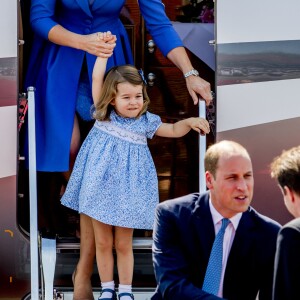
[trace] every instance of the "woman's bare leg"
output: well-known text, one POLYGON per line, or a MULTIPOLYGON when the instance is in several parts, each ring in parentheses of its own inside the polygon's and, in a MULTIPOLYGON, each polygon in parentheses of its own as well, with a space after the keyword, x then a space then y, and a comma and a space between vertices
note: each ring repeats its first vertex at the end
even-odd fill
POLYGON ((132 245, 133 233, 133 229, 129 228, 119 227, 115 227, 115 247, 117 255, 117 261, 119 280, 120 284, 127 285, 131 285, 132 283, 134 262, 132 245))
POLYGON ((77 155, 81 145, 81 140, 79 124, 77 117, 75 113, 74 122, 72 136, 71 140, 70 151, 70 160, 69 171, 63 173, 65 180, 68 181, 72 171, 76 158, 77 155))
MULTIPOLYGON (((91 278, 93 271, 95 255, 95 241, 93 228, 91 218, 84 214, 80 214, 80 256, 79 261, 74 272, 73 279, 74 289, 73 300, 94 300, 91 282, 91 278)), ((69 171, 63 173, 63 177, 67 182, 69 179, 81 144, 81 140, 79 124, 77 117, 75 113, 73 129, 70 148, 70 162, 69 171)), ((61 194, 63 194, 65 187, 62 187, 61 194)))
MULTIPOLYGON (((71 142, 70 149, 70 158, 69 171, 63 172, 61 178, 62 178, 60 188, 59 186, 60 191, 59 192, 61 197, 64 193, 66 188, 67 183, 71 175, 78 152, 80 148, 81 142, 81 137, 78 119, 75 113, 71 142)), ((74 217, 77 221, 72 228, 70 226, 70 232, 74 235, 79 238, 80 236, 80 230, 78 225, 79 221, 77 218, 78 216, 75 212, 65 207, 63 212, 65 220, 67 215, 68 214, 74 217)))
POLYGON ((113 281, 113 270, 114 266, 113 249, 113 226, 105 224, 96 220, 92 219, 92 222, 94 230, 96 249, 96 257, 99 274, 101 282, 108 282, 113 281))
POLYGON ((94 299, 92 294, 91 277, 93 270, 95 254, 95 241, 93 227, 92 223, 92 219, 86 215, 80 213, 80 230, 81 234, 80 241, 80 258, 76 268, 76 271, 74 281, 74 300, 87 300, 94 299))

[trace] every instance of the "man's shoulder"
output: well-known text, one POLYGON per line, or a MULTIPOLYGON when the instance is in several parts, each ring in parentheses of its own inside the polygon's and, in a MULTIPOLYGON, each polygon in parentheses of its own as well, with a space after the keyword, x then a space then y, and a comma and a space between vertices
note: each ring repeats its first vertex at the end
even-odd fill
POLYGON ((281 231, 291 229, 298 231, 300 234, 300 217, 295 219, 294 219, 285 224, 282 228, 281 231))
POLYGON ((208 201, 208 193, 201 194, 197 193, 192 193, 187 195, 172 199, 166 200, 162 202, 158 205, 158 209, 161 210, 176 211, 184 209, 188 209, 189 211, 193 210, 202 203, 206 201, 208 201))
POLYGON ((190 206, 192 205, 199 199, 200 195, 199 193, 192 193, 190 194, 175 198, 166 200, 158 204, 158 207, 165 208, 172 208, 179 207, 190 206))
POLYGON ((264 231, 272 231, 277 233, 280 229, 282 227, 278 222, 271 218, 256 211, 253 207, 249 207, 248 211, 247 212, 257 227, 264 231))

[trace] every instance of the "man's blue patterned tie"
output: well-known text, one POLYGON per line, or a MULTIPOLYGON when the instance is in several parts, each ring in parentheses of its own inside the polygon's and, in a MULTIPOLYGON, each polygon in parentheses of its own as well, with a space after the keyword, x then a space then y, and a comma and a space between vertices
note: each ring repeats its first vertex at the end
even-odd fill
POLYGON ((207 292, 212 294, 217 295, 219 289, 222 269, 223 249, 223 243, 224 235, 226 228, 230 222, 230 220, 225 218, 222 221, 222 225, 216 237, 211 251, 209 260, 206 272, 202 289, 207 292))

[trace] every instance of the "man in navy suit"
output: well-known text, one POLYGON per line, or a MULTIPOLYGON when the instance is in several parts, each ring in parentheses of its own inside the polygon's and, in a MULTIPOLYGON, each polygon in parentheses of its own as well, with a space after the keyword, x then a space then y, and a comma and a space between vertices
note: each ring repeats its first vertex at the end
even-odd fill
POLYGON ((273 300, 289 300, 300 299, 300 290, 299 286, 300 282, 300 145, 283 152, 281 155, 274 159, 271 165, 271 176, 276 179, 282 192, 285 204, 288 210, 295 218, 295 219, 283 226, 279 233, 277 241, 277 248, 275 261, 274 274, 273 300))
POLYGON ((158 285, 156 291, 152 299, 177 300, 202 299, 209 300, 218 299, 241 300, 255 300, 256 298, 270 300, 272 296, 272 289, 273 269, 277 235, 280 228, 279 224, 267 217, 260 214, 250 206, 253 194, 253 187, 254 183, 251 159, 245 148, 239 144, 231 141, 222 141, 211 146, 207 151, 205 156, 206 184, 209 191, 201 195, 197 193, 166 201, 157 206, 153 240, 153 258, 155 274, 158 285), (221 226, 222 218, 228 218, 230 222, 226 229, 223 244, 222 268, 220 284, 218 286, 218 291, 215 295, 205 291, 202 287, 214 239, 221 226))

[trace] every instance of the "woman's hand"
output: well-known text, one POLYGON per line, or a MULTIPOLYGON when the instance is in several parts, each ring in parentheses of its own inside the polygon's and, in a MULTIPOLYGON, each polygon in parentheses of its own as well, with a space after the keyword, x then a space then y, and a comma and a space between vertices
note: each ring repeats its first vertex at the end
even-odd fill
POLYGON ((207 106, 211 103, 212 99, 213 99, 211 91, 211 87, 209 83, 200 77, 191 75, 192 76, 190 76, 186 78, 186 82, 187 88, 192 98, 195 105, 198 103, 199 94, 205 101, 207 106))
MULTIPOLYGON (((212 97, 211 88, 210 83, 198 76, 191 75, 186 78, 186 82, 187 88, 190 94, 195 105, 198 103, 199 95, 205 100, 207 106, 210 104, 213 98, 212 97)), ((194 69, 188 56, 184 48, 185 47, 178 47, 173 49, 169 52, 167 56, 182 72, 184 74, 194 69)))
POLYGON ((111 34, 111 32, 100 32, 92 34, 83 36, 84 49, 81 49, 89 53, 99 57, 107 58, 111 56, 116 45, 116 40, 117 40, 115 35, 111 34))
POLYGON ((75 33, 65 29, 60 25, 56 25, 49 31, 48 38, 50 41, 56 44, 73 48, 85 51, 93 55, 102 57, 107 58, 111 56, 114 48, 116 44, 116 36, 109 32, 103 33, 95 33, 87 35, 83 35, 75 33))

